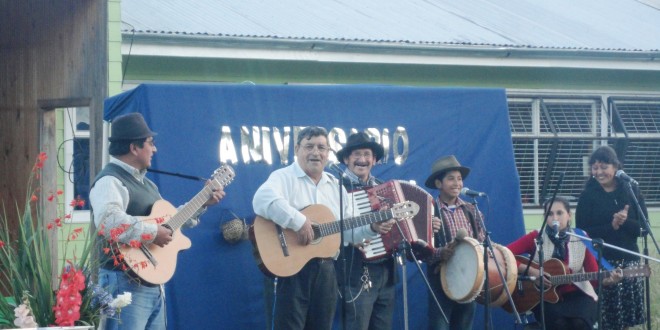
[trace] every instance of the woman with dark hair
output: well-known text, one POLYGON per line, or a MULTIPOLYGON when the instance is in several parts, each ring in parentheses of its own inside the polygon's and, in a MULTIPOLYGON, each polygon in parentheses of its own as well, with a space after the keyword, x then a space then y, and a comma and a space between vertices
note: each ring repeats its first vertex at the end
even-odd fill
MULTIPOLYGON (((614 150, 608 146, 602 146, 593 152, 589 161, 592 176, 587 182, 578 202, 576 212, 576 222, 577 226, 587 231, 591 237, 603 239, 605 243, 613 245, 635 252, 639 252, 637 240, 640 235, 640 218, 637 208, 624 183, 616 177, 616 173, 622 166, 614 150)), ((615 285, 603 290, 602 303, 603 308, 602 312, 603 320, 602 329, 621 329, 645 323, 644 292, 644 286, 642 278, 628 278, 615 285)), ((639 265, 640 258, 618 250, 605 248, 602 256, 615 267, 625 268, 639 265)), ((649 216, 642 197, 637 186, 633 186, 633 190, 645 216, 649 216)))
MULTIPOLYGON (((546 260, 543 264, 547 267, 545 275, 564 275, 563 272, 555 274, 560 268, 566 270, 566 273, 592 273, 598 271, 598 266, 595 258, 582 240, 566 234, 566 232, 576 232, 584 234, 581 230, 571 228, 571 213, 569 203, 565 198, 557 197, 551 205, 548 201, 544 206, 544 210, 548 210, 545 230, 542 236, 544 244, 543 249, 546 260), (552 223, 556 222, 556 226, 552 223)), ((546 329, 568 329, 581 330, 593 329, 593 325, 597 322, 597 297, 594 287, 596 282, 583 281, 559 286, 556 291, 561 297, 557 303, 546 303, 544 310, 546 329)), ((533 260, 538 264, 538 253, 534 253, 536 249, 535 240, 539 232, 535 230, 513 242, 507 246, 514 255, 533 254, 533 260)), ((539 267, 530 267, 527 271, 529 276, 533 276, 539 279, 539 267)), ((616 275, 603 280, 603 285, 610 285, 621 278, 616 275)), ((541 320, 540 306, 536 305, 533 310, 536 320, 541 320)), ((519 272, 523 272, 527 267, 527 263, 518 263, 519 272)), ((551 288, 551 283, 546 277, 544 283, 546 289, 551 288)))

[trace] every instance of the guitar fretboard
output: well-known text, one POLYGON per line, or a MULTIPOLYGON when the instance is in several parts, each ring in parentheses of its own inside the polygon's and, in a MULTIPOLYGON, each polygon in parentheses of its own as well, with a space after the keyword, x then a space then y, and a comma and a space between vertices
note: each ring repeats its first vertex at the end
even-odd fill
MULTIPOLYGON (((393 218, 393 213, 389 210, 385 210, 366 214, 344 220, 344 230, 347 230, 367 225, 374 223, 388 220, 393 218)), ((322 224, 316 226, 315 234, 316 238, 327 236, 340 232, 341 228, 341 224, 340 221, 331 222, 322 224)))
MULTIPOLYGON (((568 284, 575 282, 589 281, 598 279, 598 272, 592 272, 588 273, 580 273, 570 274, 551 276, 550 280, 553 285, 557 285, 568 284)), ((637 277, 646 276, 647 273, 644 268, 640 267, 632 268, 622 269, 623 277, 637 277)), ((603 280, 612 276, 613 271, 607 271, 603 273, 603 280)))
POLYGON ((169 219, 166 223, 173 231, 176 231, 201 209, 206 201, 208 200, 214 189, 220 189, 226 186, 233 180, 234 174, 233 170, 228 166, 225 165, 217 170, 214 175, 209 184, 207 185, 169 219))

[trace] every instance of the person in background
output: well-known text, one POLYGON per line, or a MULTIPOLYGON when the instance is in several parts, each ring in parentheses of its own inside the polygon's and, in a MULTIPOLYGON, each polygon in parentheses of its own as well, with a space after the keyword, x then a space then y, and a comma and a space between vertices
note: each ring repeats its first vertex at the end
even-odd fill
MULTIPOLYGON (((545 229, 542 236, 545 260, 552 258, 560 260, 568 269, 567 273, 590 273, 598 271, 598 265, 594 256, 589 250, 581 239, 566 234, 566 232, 576 232, 571 226, 571 214, 569 202, 564 198, 558 196, 550 206, 549 200, 544 206, 544 210, 548 210, 545 229), (557 222, 557 230, 552 223, 557 222)), ((546 329, 551 330, 561 330, 565 329, 582 330, 592 329, 597 321, 597 296, 594 288, 597 282, 584 281, 563 285, 556 289, 561 299, 556 303, 545 303, 544 309, 546 329)), ((538 231, 534 230, 511 243, 507 246, 514 255, 528 254, 534 256, 533 260, 538 267, 539 255, 536 250, 535 240, 538 236, 538 231)), ((527 268, 527 264, 518 262, 518 269, 520 274, 527 269, 527 275, 537 277, 537 286, 541 280, 538 268, 532 267, 527 268)), ((615 272, 616 275, 603 279, 603 285, 611 285, 620 279, 620 273, 615 272)), ((536 319, 541 320, 539 304, 533 310, 536 319)), ((545 277, 544 284, 546 290, 552 288, 552 283, 545 277)), ((563 273, 549 275, 564 275, 563 273)), ((578 230, 578 234, 585 234, 578 230)), ((539 295, 536 291, 532 294, 539 295)))
MULTIPOLYGON (((347 242, 343 247, 339 260, 346 259, 347 265, 348 293, 344 300, 346 311, 346 325, 348 329, 373 330, 381 329, 386 330, 391 329, 395 302, 395 266, 394 259, 391 254, 372 261, 366 260, 361 250, 363 241, 371 240, 379 234, 386 234, 391 230, 396 220, 389 220, 384 222, 375 223, 345 231, 344 236, 347 242)), ((342 178, 344 187, 350 192, 359 191, 383 183, 371 174, 371 169, 384 155, 384 148, 365 133, 361 132, 350 135, 344 148, 337 152, 337 159, 348 167, 342 178)), ((338 274, 343 274, 341 262, 337 262, 338 274)), ((338 280, 342 288, 343 277, 339 276, 338 280)), ((340 288, 342 295, 344 290, 340 288)), ((356 214, 348 217, 360 215, 356 214)))
MULTIPOLYGON (((162 199, 157 186, 146 177, 147 168, 151 167, 151 160, 157 149, 154 142, 155 133, 150 130, 141 114, 131 113, 114 118, 112 122, 109 151, 111 157, 110 161, 97 176, 91 188, 89 197, 96 226, 105 236, 101 242, 99 280, 99 284, 115 297, 126 292, 131 292, 132 302, 121 310, 117 318, 110 318, 106 320, 104 329, 139 329, 162 330, 166 329, 166 321, 163 285, 157 285, 144 282, 130 269, 125 270, 124 264, 110 257, 115 254, 107 254, 103 248, 109 249, 109 241, 130 245, 134 242, 147 245, 155 244, 162 247, 172 242, 173 231, 169 227, 141 221, 136 217, 149 215, 155 202, 162 199)), ((197 219, 207 207, 218 203, 225 195, 224 190, 214 190, 205 203, 202 209, 191 217, 193 225, 197 223, 197 219)))
MULTIPOLYGON (((595 150, 590 157, 589 162, 592 177, 588 179, 578 201, 576 212, 576 225, 589 233, 591 237, 603 239, 605 243, 613 245, 635 252, 639 252, 637 241, 641 233, 640 226, 640 215, 634 202, 623 182, 616 177, 616 173, 622 166, 614 149, 608 146, 602 146, 595 150)), ((643 278, 627 278, 619 283, 603 290, 602 303, 603 329, 621 329, 645 323, 644 288, 643 278)), ((603 257, 614 267, 626 268, 639 265, 640 261, 639 257, 614 249, 603 248, 603 257)), ((643 212, 648 220, 648 213, 643 199, 637 186, 633 184, 633 190, 643 212)))

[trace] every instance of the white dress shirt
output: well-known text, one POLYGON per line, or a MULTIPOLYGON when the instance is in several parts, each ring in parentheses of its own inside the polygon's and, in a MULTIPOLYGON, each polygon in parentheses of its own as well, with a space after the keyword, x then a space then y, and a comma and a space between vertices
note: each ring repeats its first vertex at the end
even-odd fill
MULTIPOLYGON (((270 220, 283 227, 297 231, 302 227, 306 219, 305 215, 298 211, 305 207, 314 204, 323 204, 331 210, 336 220, 340 219, 340 212, 339 185, 337 179, 325 171, 317 185, 302 169, 297 161, 286 167, 272 172, 267 180, 258 189, 253 198, 253 209, 256 214, 270 220)), ((351 234, 356 241, 371 237, 374 233, 367 227, 365 231, 363 226, 355 230, 360 233, 351 234), (366 231, 366 235, 359 234, 366 231)), ((344 209, 344 219, 353 214, 346 190, 342 189, 344 209)))

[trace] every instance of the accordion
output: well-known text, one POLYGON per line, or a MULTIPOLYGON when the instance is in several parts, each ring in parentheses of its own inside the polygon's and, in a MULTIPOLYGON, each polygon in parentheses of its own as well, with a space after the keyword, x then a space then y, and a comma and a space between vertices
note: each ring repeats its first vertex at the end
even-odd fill
POLYGON ((407 201, 416 202, 420 208, 418 213, 414 217, 398 220, 398 228, 395 224, 387 234, 379 235, 363 247, 364 258, 369 261, 381 259, 392 255, 399 247, 403 239, 410 243, 420 239, 425 241, 432 247, 434 243, 433 238, 432 222, 433 212, 433 197, 427 192, 418 186, 400 180, 391 180, 379 185, 358 190, 350 193, 353 209, 360 215, 375 211, 380 211, 397 203, 407 201))

